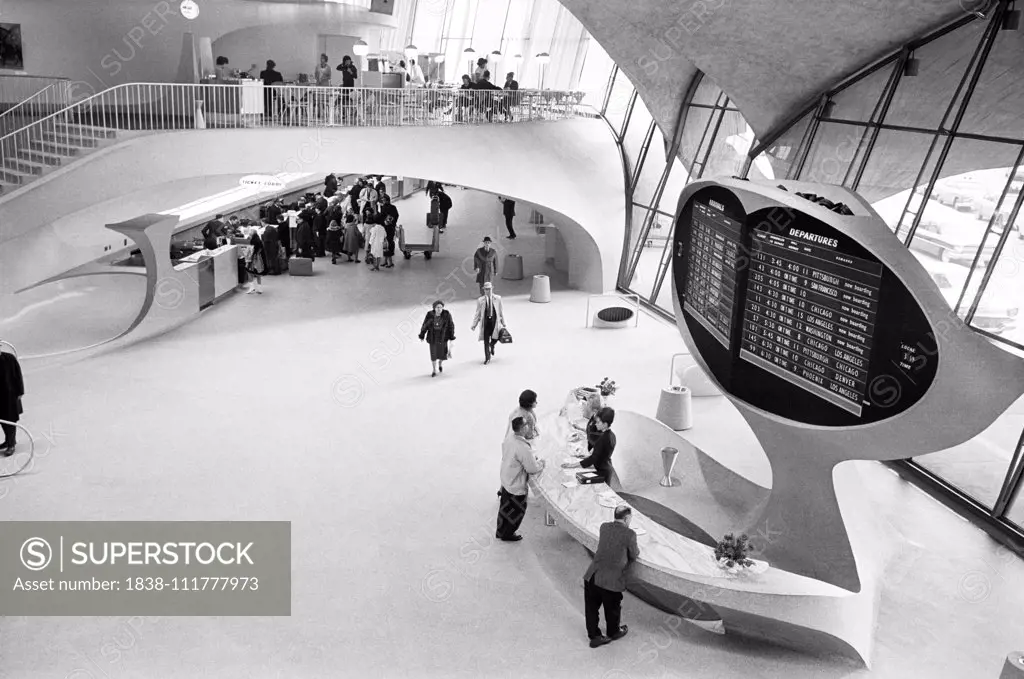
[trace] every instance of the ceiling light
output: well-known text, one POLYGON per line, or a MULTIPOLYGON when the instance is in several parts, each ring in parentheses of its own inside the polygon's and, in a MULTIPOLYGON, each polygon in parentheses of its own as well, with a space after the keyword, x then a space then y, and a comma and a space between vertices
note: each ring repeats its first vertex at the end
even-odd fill
POLYGON ((418 56, 418 48, 414 44, 410 44, 404 48, 404 53, 406 58, 411 60, 418 56))
POLYGON ((539 64, 544 65, 548 64, 550 61, 550 56, 547 52, 543 52, 536 55, 536 59, 539 64))
POLYGON ((360 39, 354 44, 352 49, 353 53, 357 56, 364 56, 368 54, 369 49, 369 45, 364 40, 360 39))

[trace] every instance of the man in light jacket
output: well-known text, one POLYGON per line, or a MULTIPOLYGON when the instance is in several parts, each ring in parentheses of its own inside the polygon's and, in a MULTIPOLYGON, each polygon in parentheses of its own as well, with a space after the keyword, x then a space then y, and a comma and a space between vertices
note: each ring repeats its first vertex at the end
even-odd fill
POLYGON ((639 555, 637 535, 629 526, 632 514, 630 506, 622 505, 614 510, 614 521, 601 524, 598 547, 591 563, 584 576, 585 613, 587 630, 591 648, 596 648, 621 638, 627 634, 628 626, 620 625, 622 593, 626 587, 626 571, 639 555), (599 624, 600 608, 604 607, 608 636, 601 635, 599 624))
POLYGON ((493 293, 493 285, 490 281, 483 284, 483 294, 477 301, 477 305, 471 328, 473 330, 480 326, 478 340, 484 342, 485 365, 489 364, 499 337, 500 331, 506 328, 501 297, 493 293))
POLYGON ((514 542, 522 540, 522 536, 516 533, 521 524, 526 512, 528 492, 528 478, 530 474, 539 474, 545 467, 545 462, 536 459, 531 444, 524 438, 525 422, 524 418, 518 417, 512 421, 512 431, 503 443, 500 476, 501 481, 500 500, 497 521, 496 538, 503 541, 514 542))

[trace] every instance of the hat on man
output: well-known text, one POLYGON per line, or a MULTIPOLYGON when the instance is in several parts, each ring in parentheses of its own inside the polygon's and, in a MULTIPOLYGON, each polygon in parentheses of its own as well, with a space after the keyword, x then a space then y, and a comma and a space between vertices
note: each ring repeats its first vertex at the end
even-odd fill
POLYGON ((491 238, 489 236, 486 236, 483 238, 483 242, 488 243, 492 242, 491 238))
POLYGON ((484 290, 493 289, 493 283, 488 281, 483 284, 483 288, 484 290))

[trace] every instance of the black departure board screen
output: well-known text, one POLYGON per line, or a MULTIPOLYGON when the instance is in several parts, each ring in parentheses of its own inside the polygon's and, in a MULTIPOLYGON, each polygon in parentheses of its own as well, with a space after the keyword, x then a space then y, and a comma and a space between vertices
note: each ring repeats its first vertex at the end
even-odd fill
POLYGON ((869 366, 881 284, 882 264, 837 252, 838 240, 791 229, 787 236, 761 232, 754 233, 743 319, 741 358, 815 393, 828 401, 860 417, 868 382, 869 366))
POLYGON ((680 309, 702 358, 723 388, 752 405, 801 422, 835 427, 878 421, 909 408, 927 391, 938 365, 937 346, 926 317, 900 280, 864 247, 828 223, 782 205, 746 213, 739 199, 729 189, 713 186, 697 191, 679 211, 673 264, 680 309))
POLYGON ((742 234, 742 223, 728 218, 721 210, 698 203, 694 208, 691 264, 686 282, 686 309, 724 346, 728 348, 732 331, 732 318, 736 295, 737 268, 742 234))

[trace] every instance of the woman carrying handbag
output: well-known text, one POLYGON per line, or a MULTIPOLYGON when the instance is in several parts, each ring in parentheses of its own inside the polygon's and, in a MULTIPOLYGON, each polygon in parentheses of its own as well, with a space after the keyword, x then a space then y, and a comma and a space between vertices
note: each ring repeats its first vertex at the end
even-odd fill
POLYGON ((418 337, 422 341, 426 340, 429 344, 432 367, 432 377, 436 377, 438 372, 443 372, 443 362, 452 358, 451 344, 455 339, 454 321, 450 313, 444 309, 444 301, 438 300, 432 305, 432 310, 427 312, 418 337))

